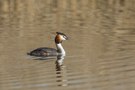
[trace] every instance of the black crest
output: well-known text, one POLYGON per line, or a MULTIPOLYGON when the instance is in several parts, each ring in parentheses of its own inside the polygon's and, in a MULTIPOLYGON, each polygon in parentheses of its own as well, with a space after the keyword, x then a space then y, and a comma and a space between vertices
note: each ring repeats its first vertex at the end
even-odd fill
POLYGON ((56 34, 67 36, 65 34, 60 32, 56 32, 56 34))

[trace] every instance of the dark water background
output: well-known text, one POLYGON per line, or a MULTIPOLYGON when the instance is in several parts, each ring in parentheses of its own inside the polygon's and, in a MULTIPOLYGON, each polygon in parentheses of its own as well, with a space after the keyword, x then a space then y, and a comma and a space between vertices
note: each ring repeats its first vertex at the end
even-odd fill
POLYGON ((135 90, 135 0, 0 0, 0 65, 0 90, 135 90), (70 37, 70 40, 63 43, 63 45, 67 53, 62 67, 57 68, 57 65, 55 63, 56 59, 46 60, 34 60, 30 57, 26 55, 27 52, 35 48, 44 46, 55 47, 53 39, 56 31, 60 31, 66 34, 70 37))

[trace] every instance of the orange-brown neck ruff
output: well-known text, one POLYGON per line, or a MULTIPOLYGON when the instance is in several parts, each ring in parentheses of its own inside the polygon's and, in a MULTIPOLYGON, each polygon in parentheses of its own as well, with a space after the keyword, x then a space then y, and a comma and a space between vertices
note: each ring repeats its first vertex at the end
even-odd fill
POLYGON ((55 40, 56 45, 57 44, 62 43, 62 41, 60 35, 56 35, 55 40))

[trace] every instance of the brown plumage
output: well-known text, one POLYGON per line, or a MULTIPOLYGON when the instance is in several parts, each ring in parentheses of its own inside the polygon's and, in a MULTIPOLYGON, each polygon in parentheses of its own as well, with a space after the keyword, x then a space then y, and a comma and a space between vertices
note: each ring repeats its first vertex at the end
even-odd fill
POLYGON ((55 39, 55 43, 62 43, 61 37, 58 33, 58 35, 56 35, 55 39))

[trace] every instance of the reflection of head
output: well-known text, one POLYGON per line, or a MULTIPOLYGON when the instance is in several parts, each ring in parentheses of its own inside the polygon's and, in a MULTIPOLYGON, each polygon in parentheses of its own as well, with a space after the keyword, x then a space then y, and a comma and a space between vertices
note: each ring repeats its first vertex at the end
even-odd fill
POLYGON ((64 56, 66 55, 59 55, 57 56, 56 67, 56 75, 57 73, 56 79, 57 77, 56 82, 58 82, 58 86, 67 86, 68 85, 67 80, 67 79, 66 75, 67 77, 66 72, 66 68, 63 64, 64 56))

